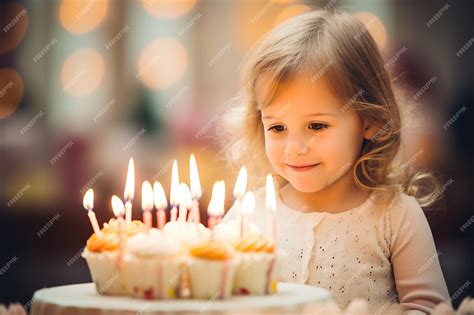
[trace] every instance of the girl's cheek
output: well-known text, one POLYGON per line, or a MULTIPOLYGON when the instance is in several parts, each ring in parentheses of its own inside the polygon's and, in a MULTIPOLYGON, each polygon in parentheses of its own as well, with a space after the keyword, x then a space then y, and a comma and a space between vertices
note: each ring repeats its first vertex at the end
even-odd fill
POLYGON ((349 143, 340 137, 338 140, 331 140, 325 139, 325 141, 321 143, 320 152, 324 154, 327 160, 334 162, 343 159, 347 159, 349 154, 348 153, 352 150, 348 147, 349 143))
POLYGON ((332 137, 325 138, 320 144, 321 144, 320 152, 325 155, 325 160, 332 165, 337 168, 352 162, 356 159, 359 151, 360 146, 358 142, 360 139, 354 134, 356 130, 346 130, 344 131, 335 133, 332 137))
POLYGON ((282 158, 282 149, 283 145, 280 140, 279 142, 278 140, 271 137, 266 137, 265 140, 265 148, 268 159, 272 162, 278 160, 281 156, 282 158))

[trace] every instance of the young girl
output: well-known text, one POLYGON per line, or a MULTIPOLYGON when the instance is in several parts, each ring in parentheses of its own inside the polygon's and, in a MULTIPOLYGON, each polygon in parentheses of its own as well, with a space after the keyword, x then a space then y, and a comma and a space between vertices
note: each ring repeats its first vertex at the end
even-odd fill
MULTIPOLYGON (((277 235, 276 246, 288 253, 288 261, 283 267, 281 280, 314 285, 328 289, 336 303, 343 309, 353 299, 359 297, 367 300, 372 313, 382 313, 391 303, 399 303, 412 314, 423 314, 449 298, 431 231, 421 207, 430 203, 438 191, 433 190, 427 195, 420 185, 421 178, 426 182, 431 178, 429 174, 408 175, 409 162, 397 163, 395 158, 401 146, 401 117, 397 98, 380 52, 364 25, 349 13, 339 12, 313 11, 296 17, 282 24, 261 39, 248 55, 244 73, 244 106, 234 106, 222 121, 227 159, 250 169, 249 173, 263 178, 268 171, 278 178, 277 235)), ((257 207, 251 218, 265 233, 267 218, 265 211, 265 190, 260 188, 256 193, 257 207)), ((224 220, 234 217, 235 210, 231 209, 224 220)))

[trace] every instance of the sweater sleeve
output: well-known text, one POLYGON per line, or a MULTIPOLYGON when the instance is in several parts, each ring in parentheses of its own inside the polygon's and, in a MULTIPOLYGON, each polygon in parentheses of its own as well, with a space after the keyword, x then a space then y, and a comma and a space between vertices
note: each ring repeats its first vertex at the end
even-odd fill
POLYGON ((437 251, 429 225, 422 209, 414 197, 410 197, 406 195, 402 195, 402 201, 399 206, 391 209, 390 217, 391 231, 390 242, 391 258, 396 286, 400 302, 405 311, 409 311, 408 314, 423 314, 423 312, 429 313, 434 309, 436 305, 444 301, 449 303, 449 295, 438 258, 441 252, 437 251))

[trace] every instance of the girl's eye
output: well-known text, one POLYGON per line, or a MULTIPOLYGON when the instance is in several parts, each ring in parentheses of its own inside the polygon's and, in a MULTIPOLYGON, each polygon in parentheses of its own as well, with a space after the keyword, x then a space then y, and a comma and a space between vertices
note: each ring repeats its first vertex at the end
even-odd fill
POLYGON ((320 131, 327 128, 328 126, 327 124, 319 123, 311 123, 310 125, 310 129, 317 130, 315 131, 320 131))
POLYGON ((273 131, 272 130, 276 132, 281 132, 285 130, 284 126, 282 125, 276 125, 271 127, 267 130, 269 131, 273 131))

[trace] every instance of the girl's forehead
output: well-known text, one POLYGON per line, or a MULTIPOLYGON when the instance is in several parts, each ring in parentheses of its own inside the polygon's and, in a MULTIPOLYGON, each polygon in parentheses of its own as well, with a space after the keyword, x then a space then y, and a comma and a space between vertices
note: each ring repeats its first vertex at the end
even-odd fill
MULTIPOLYGON (((264 92, 258 95, 258 85, 257 88, 257 98, 261 98, 257 101, 267 105, 262 107, 262 113, 267 116, 285 113, 286 115, 295 114, 330 113, 336 115, 341 113, 342 101, 330 89, 326 79, 320 78, 313 80, 310 74, 300 73, 296 75, 283 86, 276 97, 269 102, 263 99, 266 96, 264 92)), ((267 85, 272 84, 267 81, 267 85)), ((260 87, 265 86, 262 83, 260 87)))

